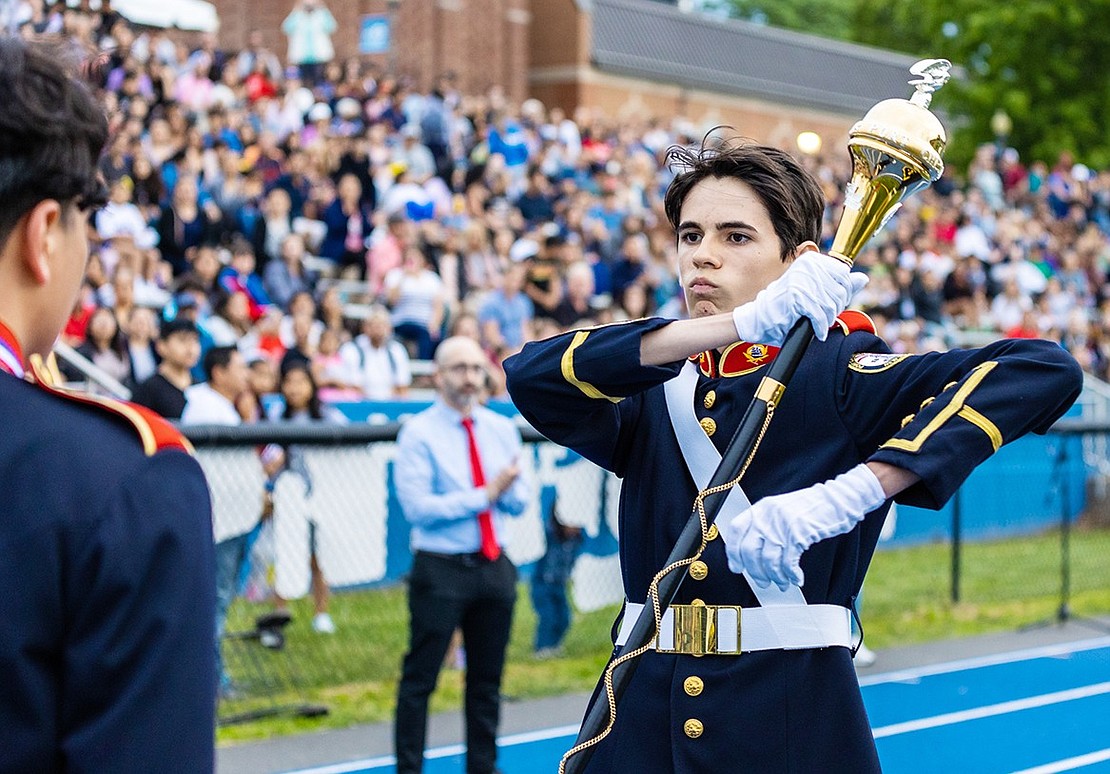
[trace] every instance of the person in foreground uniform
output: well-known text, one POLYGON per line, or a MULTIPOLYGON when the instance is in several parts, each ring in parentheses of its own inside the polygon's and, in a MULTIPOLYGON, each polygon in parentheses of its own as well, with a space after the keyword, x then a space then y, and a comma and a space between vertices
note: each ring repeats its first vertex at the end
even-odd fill
POLYGON ((427 409, 409 419, 399 432, 394 474, 399 502, 412 530, 413 565, 409 578, 410 637, 398 690, 394 736, 398 774, 418 774, 422 771, 428 704, 455 630, 461 629, 466 653, 465 702, 467 774, 493 774, 495 768, 501 680, 516 594, 517 570, 505 553, 506 519, 523 514, 531 488, 520 474, 521 436, 513 421, 479 404, 486 389, 489 361, 476 340, 456 335, 441 342, 435 353, 437 400, 427 409))
POLYGON ((0 288, 0 474, 5 497, 0 505, 0 638, 0 772, 212 772, 214 765, 213 551, 207 486, 187 442, 165 421, 141 407, 54 388, 40 359, 49 353, 78 293, 88 253, 85 221, 101 192, 96 162, 107 135, 107 122, 89 89, 63 69, 64 55, 15 38, 0 36, 0 288))
POLYGON ((689 565, 673 611, 664 617, 654 648, 645 653, 617 709, 615 724, 590 761, 589 772, 870 772, 880 768, 852 663, 850 616, 892 498, 907 504, 939 509, 980 461, 1028 431, 1043 432, 1074 402, 1082 386, 1079 365, 1058 346, 1046 341, 1001 341, 980 349, 909 356, 891 354, 864 314, 842 311, 866 279, 817 250, 824 204, 819 186, 788 154, 766 146, 727 143, 694 151, 673 149, 670 158, 682 168, 665 195, 665 210, 677 236, 680 275, 691 320, 647 319, 569 333, 530 344, 505 363, 511 397, 522 413, 541 433, 624 478, 620 507, 621 567, 627 600, 616 644, 622 644, 690 513, 697 492, 706 486, 759 383, 794 321, 808 317, 816 334, 743 478, 725 503, 699 560, 689 565))

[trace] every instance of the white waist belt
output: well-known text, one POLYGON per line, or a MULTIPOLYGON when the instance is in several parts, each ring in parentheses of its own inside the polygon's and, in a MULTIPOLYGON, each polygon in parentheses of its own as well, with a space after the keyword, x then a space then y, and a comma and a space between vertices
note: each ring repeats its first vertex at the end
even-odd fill
MULTIPOLYGON (((751 608, 715 605, 673 605, 663 613, 659 633, 650 646, 657 651, 698 655, 714 654, 735 655, 745 652, 781 649, 785 650, 851 646, 851 616, 850 609, 836 605, 816 604, 812 605, 781 605, 751 608)), ((615 645, 625 645, 644 604, 626 602, 624 615, 615 645)))

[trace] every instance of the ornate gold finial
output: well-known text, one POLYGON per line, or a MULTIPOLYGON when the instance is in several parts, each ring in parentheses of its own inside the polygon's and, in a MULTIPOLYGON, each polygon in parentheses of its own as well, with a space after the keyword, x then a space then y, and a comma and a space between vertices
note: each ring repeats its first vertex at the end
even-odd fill
POLYGON ((944 59, 927 59, 916 62, 910 69, 911 74, 921 77, 907 82, 915 88, 915 93, 911 96, 910 101, 924 108, 929 108, 933 93, 943 86, 951 78, 951 61, 944 59))

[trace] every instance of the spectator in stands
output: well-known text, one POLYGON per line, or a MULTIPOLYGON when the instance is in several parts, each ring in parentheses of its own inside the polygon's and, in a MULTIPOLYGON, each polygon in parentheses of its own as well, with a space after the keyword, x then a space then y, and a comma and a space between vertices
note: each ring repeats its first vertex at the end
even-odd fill
POLYGON ((380 305, 373 305, 362 323, 362 333, 352 341, 341 346, 339 353, 351 374, 355 375, 365 397, 371 400, 387 400, 406 397, 412 381, 409 355, 404 345, 394 337, 390 314, 386 308, 380 305))
POLYGON ((209 304, 222 293, 218 280, 219 275, 223 265, 220 258, 220 250, 216 245, 209 243, 190 248, 186 251, 186 258, 189 267, 188 271, 178 277, 175 281, 175 285, 179 290, 188 285, 198 286, 203 292, 209 304))
POLYGON ((422 248, 413 246, 405 250, 402 266, 392 270, 386 275, 384 283, 385 299, 391 310, 391 315, 396 336, 410 347, 413 354, 417 359, 430 360, 441 332, 445 309, 445 294, 441 278, 430 266, 422 248))
POLYGON ((1032 309, 1032 300, 1022 292, 1016 278, 1011 278, 1004 282, 1002 291, 994 300, 991 305, 991 315, 998 329, 1004 331, 1014 328, 1020 324, 1025 313, 1032 309))
POLYGON ((211 316, 207 317, 204 323, 205 328, 217 346, 235 346, 252 331, 252 324, 249 298, 245 292, 238 291, 231 293, 223 292, 218 296, 211 316))
POLYGON ((96 215, 96 230, 102 240, 127 239, 133 245, 141 249, 147 249, 156 245, 157 235, 148 225, 146 218, 138 206, 132 202, 133 183, 129 177, 124 176, 117 179, 110 187, 109 202, 96 215))
POLYGON ((335 402, 360 400, 364 398, 361 374, 353 369, 342 356, 341 349, 342 344, 339 332, 331 327, 321 332, 318 346, 312 360, 312 367, 314 378, 319 387, 318 393, 321 401, 329 403, 335 402))
POLYGON ((185 392, 193 383, 191 371, 200 359, 200 341, 195 323, 183 317, 179 317, 162 324, 159 338, 155 343, 155 348, 160 359, 156 372, 138 385, 132 396, 133 402, 147 407, 164 417, 171 419, 180 419, 186 403, 185 392))
POLYGON ((116 265, 110 282, 103 285, 98 289, 98 298, 103 305, 111 308, 116 318, 118 325, 123 326, 135 304, 134 282, 135 274, 130 264, 121 262, 116 265))
POLYGON ((563 270, 562 251, 566 241, 562 235, 552 235, 545 239, 542 251, 535 255, 525 257, 527 269, 524 290, 534 304, 534 312, 536 317, 552 318, 563 297, 563 270))
POLYGON ((235 402, 236 408, 244 423, 253 423, 267 416, 266 405, 267 399, 277 393, 279 384, 278 368, 270 357, 258 355, 247 361, 247 389, 243 391, 235 402))
POLYGON ((306 292, 311 294, 317 280, 316 274, 304 266, 306 252, 304 238, 300 234, 290 233, 282 241, 280 260, 271 261, 264 271, 263 285, 270 300, 284 310, 288 311, 290 302, 296 294, 306 292))
POLYGON ((206 380, 185 390, 186 403, 181 416, 182 424, 207 424, 238 425, 242 423, 242 418, 236 408, 236 401, 248 388, 246 364, 241 353, 233 346, 215 346, 204 355, 203 364, 206 380))
POLYGON ((223 268, 218 275, 217 282, 229 294, 244 293, 248 301, 250 321, 255 322, 262 316, 271 302, 262 279, 256 272, 256 259, 253 246, 246 240, 240 238, 232 244, 229 265, 223 268))
POLYGON ((338 180, 336 198, 324 209, 321 218, 328 229, 319 250, 320 256, 335 262, 338 268, 347 275, 363 276, 366 263, 366 251, 365 240, 370 236, 372 228, 371 213, 368 207, 362 203, 362 187, 357 176, 349 173, 338 180))
POLYGON ((479 313, 479 321, 481 325, 482 339, 489 348, 506 356, 518 350, 528 338, 533 314, 533 304, 523 290, 526 267, 516 262, 505 271, 500 289, 489 294, 479 313))
POLYGON ((156 228, 158 232, 158 246, 164 259, 170 262, 175 276, 185 273, 188 268, 186 254, 188 249, 212 241, 215 229, 209 213, 199 204, 197 185, 194 179, 187 176, 179 178, 173 189, 171 201, 162 208, 156 228))
POLYGON ((624 294, 631 285, 640 284, 650 291, 654 289, 654 284, 650 269, 650 254, 648 237, 642 233, 638 232, 625 235, 619 253, 610 270, 610 289, 613 300, 618 305, 622 303, 624 294))
MULTIPOLYGON (((126 343, 112 310, 105 307, 98 307, 91 315, 86 332, 85 341, 77 348, 77 352, 85 357, 104 374, 126 387, 131 385, 130 378, 130 364, 127 354, 126 343)), ((89 390, 95 394, 110 395, 114 394, 113 390, 100 384, 94 378, 90 383, 89 390)), ((71 378, 80 379, 80 374, 70 371, 71 378)))
POLYGON ((350 339, 347 329, 347 319, 342 296, 338 288, 334 285, 329 287, 322 293, 317 309, 318 317, 324 328, 335 331, 340 336, 340 343, 344 343, 350 339))
POLYGON ((277 83, 281 81, 283 76, 283 69, 280 61, 276 55, 264 46, 263 32, 258 29, 253 29, 248 33, 247 46, 239 52, 235 59, 235 65, 239 78, 245 81, 253 72, 258 72, 261 64, 261 69, 272 82, 277 83))
POLYGON ((318 317, 317 305, 312 293, 305 291, 299 291, 290 299, 288 313, 281 317, 279 328, 281 344, 286 348, 292 346, 294 340, 293 331, 293 319, 299 316, 306 316, 311 319, 310 342, 313 347, 317 346, 321 334, 327 326, 318 317))
POLYGON ((592 304, 594 293, 594 273, 591 267, 582 260, 570 265, 566 271, 566 292, 552 314, 552 318, 564 329, 583 327, 593 324, 597 311, 592 304))
POLYGON ((157 319, 153 310, 148 307, 135 306, 130 312, 125 325, 126 343, 129 365, 128 384, 133 386, 145 381, 155 374, 158 363, 158 358, 154 343, 157 333, 157 319))
POLYGON ((516 205, 527 223, 533 227, 555 220, 554 199, 550 182, 540 167, 532 167, 528 174, 528 186, 516 201, 516 205))
POLYGON ((522 450, 520 434, 511 421, 479 405, 488 367, 484 353, 475 341, 460 337, 445 340, 436 354, 437 402, 405 423, 399 435, 395 471, 398 495, 405 517, 413 526, 411 541, 415 559, 409 581, 410 637, 399 686, 394 732, 398 774, 414 774, 422 770, 428 703, 456 628, 461 628, 466 652, 466 684, 467 770, 492 773, 495 767, 501 679, 516 593, 517 571, 504 552, 505 520, 522 513, 530 495, 528 484, 520 477, 518 460, 522 450))
POLYGON ((423 133, 419 125, 409 123, 401 127, 400 134, 402 143, 396 150, 394 156, 394 162, 400 165, 408 174, 412 182, 417 185, 422 185, 430 178, 436 174, 436 164, 433 154, 422 141, 423 133))
POLYGON ((316 346, 312 339, 314 318, 308 314, 302 313, 291 316, 293 341, 291 346, 287 347, 281 359, 279 371, 283 375, 297 363, 307 368, 316 356, 316 346))
POLYGON ((282 23, 282 30, 288 40, 287 61, 298 68, 301 79, 311 87, 319 81, 323 71, 322 66, 334 59, 334 50, 331 37, 337 29, 336 21, 322 0, 298 0, 292 11, 282 23))
POLYGON ((370 236, 370 245, 367 255, 366 279, 370 296, 376 299, 381 295, 385 278, 388 273, 401 265, 404 251, 416 242, 416 233, 413 223, 402 213, 396 213, 387 217, 385 228, 377 227, 370 236))

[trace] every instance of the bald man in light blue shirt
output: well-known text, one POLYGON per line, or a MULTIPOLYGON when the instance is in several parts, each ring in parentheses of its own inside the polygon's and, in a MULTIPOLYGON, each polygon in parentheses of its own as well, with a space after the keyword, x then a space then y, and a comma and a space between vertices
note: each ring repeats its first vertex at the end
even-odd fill
POLYGON ((465 713, 467 732, 467 771, 471 774, 493 774, 496 761, 496 736, 500 707, 500 685, 516 593, 516 569, 504 552, 505 520, 523 514, 532 490, 520 475, 521 435, 512 421, 480 405, 490 364, 476 341, 461 336, 445 340, 437 350, 435 380, 439 397, 431 407, 409 419, 399 434, 394 473, 399 502, 412 530, 413 565, 409 580, 410 639, 399 686, 394 735, 398 774, 418 774, 422 769, 428 703, 456 627, 461 630, 467 655, 465 713))

